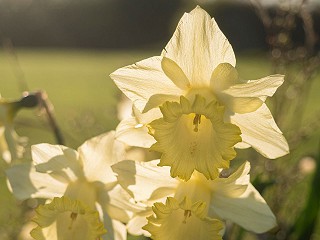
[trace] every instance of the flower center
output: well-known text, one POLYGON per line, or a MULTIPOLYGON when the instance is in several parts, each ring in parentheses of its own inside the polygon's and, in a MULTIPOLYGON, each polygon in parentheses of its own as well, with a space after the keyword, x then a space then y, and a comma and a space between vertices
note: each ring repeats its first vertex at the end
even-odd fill
POLYGON ((195 169, 206 176, 207 179, 215 179, 219 174, 219 168, 229 168, 229 161, 235 157, 236 153, 232 147, 241 140, 239 128, 232 124, 223 122, 224 109, 214 100, 208 103, 201 95, 195 95, 195 99, 191 103, 186 97, 180 96, 180 103, 176 102, 165 102, 160 108, 164 117, 153 121, 150 125, 153 131, 149 131, 157 142, 150 149, 163 153, 161 157, 159 166, 171 166, 171 176, 180 178, 184 180, 189 180, 195 169))
POLYGON ((183 223, 186 224, 187 222, 187 218, 190 218, 191 216, 191 210, 185 210, 184 213, 184 218, 183 223))
POLYGON ((103 224, 100 220, 98 212, 92 209, 80 201, 71 199, 65 196, 58 198, 54 198, 51 203, 39 206, 36 210, 37 215, 34 220, 38 225, 36 228, 31 231, 31 235, 35 240, 50 239, 70 239, 77 240, 86 239, 90 240, 99 239, 106 231, 104 228, 103 224), (70 224, 66 224, 71 220, 70 224))
POLYGON ((70 215, 71 221, 69 228, 71 231, 74 221, 75 223, 76 217, 77 219, 78 214, 74 212, 73 211, 70 215))
POLYGON ((177 240, 194 239, 204 240, 207 239, 221 239, 220 231, 222 230, 223 226, 222 222, 216 219, 213 219, 206 216, 206 204, 200 201, 196 202, 191 202, 189 198, 185 197, 180 203, 176 198, 168 197, 165 204, 161 203, 155 203, 153 209, 154 213, 155 214, 147 218, 149 223, 142 228, 150 232, 153 239, 157 239, 168 240, 173 239, 177 240))
POLYGON ((195 114, 194 121, 193 119, 194 131, 197 132, 198 132, 198 126, 201 122, 201 114, 195 114))

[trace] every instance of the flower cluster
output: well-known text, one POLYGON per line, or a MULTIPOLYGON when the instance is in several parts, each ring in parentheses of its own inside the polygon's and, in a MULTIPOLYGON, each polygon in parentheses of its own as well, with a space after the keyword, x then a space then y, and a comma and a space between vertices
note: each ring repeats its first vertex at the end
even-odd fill
POLYGON ((146 59, 129 66, 118 69, 110 75, 118 87, 128 98, 132 107, 132 115, 122 119, 116 130, 98 136, 88 140, 76 150, 61 145, 39 144, 32 146, 32 162, 13 166, 6 171, 10 188, 18 199, 39 198, 46 199, 46 203, 37 207, 35 221, 37 227, 30 233, 34 239, 126 239, 127 232, 134 235, 144 235, 158 240, 207 239, 222 239, 226 226, 226 220, 231 221, 250 231, 261 233, 271 230, 277 226, 276 218, 264 199, 250 182, 250 162, 244 162, 230 175, 223 174, 237 154, 235 148, 245 148, 252 147, 264 156, 271 159, 277 158, 288 153, 288 145, 265 103, 267 97, 271 97, 284 80, 283 75, 273 75, 256 80, 244 80, 239 77, 235 67, 236 61, 232 47, 214 20, 199 6, 192 11, 183 15, 172 37, 160 55, 146 59), (129 150, 137 147, 149 149, 159 153, 160 159, 140 158, 141 154, 130 154, 129 150))
POLYGON ((232 47, 215 22, 202 8, 196 7, 193 11, 184 14, 169 42, 159 56, 149 58, 117 70, 110 75, 118 87, 133 103, 133 117, 122 120, 118 127, 116 136, 128 144, 135 142, 134 146, 147 146, 160 153, 161 159, 143 163, 135 161, 122 161, 112 167, 117 174, 119 183, 137 202, 145 204, 145 210, 134 214, 127 227, 131 234, 144 234, 155 239, 222 239, 225 220, 230 220, 250 231, 263 233, 277 226, 275 217, 263 198, 250 182, 249 174, 250 166, 249 162, 243 163, 234 173, 227 177, 222 177, 222 170, 230 167, 230 161, 236 157, 235 148, 243 148, 252 147, 264 156, 271 159, 280 157, 288 153, 288 144, 276 124, 265 102, 284 81, 284 75, 273 75, 256 80, 244 80, 239 77, 235 67, 236 61, 232 47), (135 136, 139 131, 139 139, 135 136), (152 141, 147 133, 153 137, 152 141))

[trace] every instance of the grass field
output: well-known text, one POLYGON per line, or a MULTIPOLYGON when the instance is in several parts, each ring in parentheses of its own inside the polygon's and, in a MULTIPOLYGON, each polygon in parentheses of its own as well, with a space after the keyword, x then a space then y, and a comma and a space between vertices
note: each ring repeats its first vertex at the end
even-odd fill
MULTIPOLYGON (((108 75, 118 68, 157 54, 159 51, 144 51, 137 52, 131 51, 115 52, 111 51, 47 49, 39 50, 18 49, 16 53, 18 57, 17 62, 12 55, 4 51, 0 51, 0 94, 5 98, 15 99, 21 97, 22 90, 17 75, 21 71, 29 91, 44 90, 48 93, 49 98, 55 108, 55 116, 65 138, 66 146, 76 148, 83 142, 89 138, 110 130, 114 129, 118 123, 116 107, 120 93, 108 75)), ((55 139, 46 122, 44 116, 38 116, 39 112, 32 110, 22 110, 16 119, 18 133, 29 138, 31 144, 43 142, 55 143, 55 139)), ((244 79, 254 79, 269 75, 272 66, 263 53, 247 53, 238 55, 237 66, 240 76, 244 79)), ((6 188, 4 172, 0 172, 0 187, 0 239, 11 239, 4 232, 15 226, 15 218, 20 215, 16 203, 6 188)), ((319 76, 312 86, 306 109, 306 117, 320 110, 320 80, 319 76)), ((307 154, 316 154, 316 148, 312 147, 307 154)))
MULTIPOLYGON (((112 52, 64 50, 39 50, 37 51, 27 50, 18 51, 19 63, 30 91, 45 90, 55 108, 55 113, 59 124, 65 136, 66 142, 70 147, 77 147, 85 140, 100 133, 113 129, 117 125, 116 110, 117 98, 120 93, 108 75, 117 68, 124 65, 130 64, 151 54, 150 53, 124 52, 112 52)), ((19 81, 16 77, 17 69, 17 62, 11 61, 11 56, 1 51, 0 66, 0 91, 2 96, 6 98, 19 98, 21 94, 19 81)), ((34 126, 32 124, 26 128, 20 129, 22 134, 26 134, 32 132, 31 140, 37 142, 41 136, 42 141, 53 141, 51 134, 45 131, 39 129, 38 124, 34 126)), ((19 115, 24 118, 31 118, 35 115, 34 112, 25 111, 19 115)), ((25 124, 30 125, 30 122, 25 121, 25 124)), ((19 117, 16 121, 20 122, 19 117)))

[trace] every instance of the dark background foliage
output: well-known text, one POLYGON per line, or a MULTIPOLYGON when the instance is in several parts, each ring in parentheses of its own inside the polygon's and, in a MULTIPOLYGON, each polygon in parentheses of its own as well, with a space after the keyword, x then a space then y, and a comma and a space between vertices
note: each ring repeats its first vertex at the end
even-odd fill
MULTIPOLYGON (((10 38, 16 47, 61 47, 84 48, 103 48, 110 49, 129 48, 138 49, 164 45, 170 37, 177 21, 183 12, 188 12, 193 9, 195 5, 182 0, 90 0, 67 0, 63 1, 33 0, 20 1, 16 0, 2 0, 0 4, 0 32, 3 38, 10 38)), ((264 27, 250 4, 243 4, 226 1, 216 3, 206 4, 205 9, 215 18, 219 25, 230 41, 236 51, 246 49, 266 48, 264 27)), ((304 35, 302 26, 299 20, 293 37, 297 44, 302 44, 304 35)), ((320 17, 319 12, 313 11, 316 32, 320 33, 320 17)))

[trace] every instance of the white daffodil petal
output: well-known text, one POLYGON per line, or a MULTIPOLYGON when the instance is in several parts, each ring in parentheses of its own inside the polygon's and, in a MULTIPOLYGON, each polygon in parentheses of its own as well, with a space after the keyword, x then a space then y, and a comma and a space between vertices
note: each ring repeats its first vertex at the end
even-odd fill
POLYGON ((32 153, 32 157, 35 167, 38 172, 47 173, 54 173, 62 176, 70 181, 72 181, 79 177, 83 176, 82 167, 78 160, 78 153, 73 149, 60 145, 54 145, 44 143, 35 145, 31 146, 32 153))
POLYGON ((242 149, 246 149, 251 147, 252 146, 248 144, 243 142, 240 142, 236 144, 235 147, 235 148, 242 149))
POLYGON ((161 65, 161 61, 162 57, 152 57, 147 59, 146 59, 129 66, 121 68, 112 73, 110 76, 121 90, 135 105, 142 113, 144 109, 151 96, 156 94, 171 95, 182 95, 182 90, 175 85, 165 74, 162 70, 161 65))
POLYGON ((122 223, 120 221, 112 220, 112 225, 113 233, 112 237, 107 231, 106 237, 103 237, 104 240, 126 240, 127 238, 127 233, 126 226, 122 223))
POLYGON ((122 120, 116 128, 116 139, 130 146, 134 146, 138 147, 147 148, 151 147, 151 145, 155 143, 155 139, 150 135, 148 133, 148 129, 145 125, 137 123, 136 118, 133 117, 122 120))
POLYGON ((161 64, 163 70, 166 75, 174 82, 176 86, 183 90, 187 90, 190 86, 189 80, 188 79, 181 68, 179 67, 177 63, 176 63, 172 60, 166 57, 163 57, 161 64))
POLYGON ((126 226, 122 223, 119 221, 111 219, 106 213, 103 220, 104 224, 104 225, 107 230, 107 233, 104 235, 102 237, 103 240, 126 240, 127 238, 127 233, 126 226))
POLYGON ((227 107, 227 108, 233 112, 241 114, 246 113, 253 112, 257 110, 258 108, 262 106, 263 102, 260 98, 236 98, 226 95, 220 94, 219 100, 221 99, 223 102, 227 107))
POLYGON ((142 227, 146 225, 148 222, 147 218, 144 216, 135 216, 128 222, 127 227, 128 233, 138 236, 139 235, 143 235, 147 237, 149 237, 151 236, 149 232, 145 230, 142 229, 142 227))
POLYGON ((132 107, 133 118, 134 117, 135 117, 138 124, 144 124, 144 125, 149 123, 154 120, 159 118, 162 117, 162 114, 159 108, 154 108, 145 113, 140 112, 135 106, 134 104, 132 107))
POLYGON ((224 93, 234 97, 245 98, 249 97, 250 98, 260 98, 264 99, 268 96, 273 96, 278 87, 282 85, 284 81, 284 76, 282 75, 276 74, 278 75, 273 75, 269 76, 256 80, 249 80, 248 82, 239 84, 235 84, 231 86, 227 89, 223 91, 224 93))
POLYGON ((217 178, 212 181, 209 185, 212 191, 212 193, 213 197, 218 196, 224 196, 232 198, 236 198, 243 194, 246 190, 248 185, 250 182, 250 178, 249 174, 250 170, 250 164, 249 162, 245 162, 232 174, 229 177, 225 178, 217 178))
POLYGON ((241 135, 243 142, 249 144, 264 156, 270 159, 274 159, 280 157, 289 153, 289 147, 287 142, 279 128, 277 126, 267 106, 264 103, 259 109, 254 112, 243 114, 236 114, 230 115, 230 121, 239 127, 241 131, 241 135))
POLYGON ((232 47, 224 35, 219 28, 217 24, 203 9, 198 6, 194 10, 189 13, 185 13, 181 19, 171 39, 161 54, 169 58, 178 64, 190 81, 191 86, 195 87, 208 86, 209 84, 211 74, 218 64, 226 62, 234 66, 235 66, 236 62, 232 47))
POLYGON ((174 190, 179 182, 175 179, 170 177, 170 168, 166 167, 158 167, 159 160, 156 160, 148 162, 137 162, 126 160, 116 164, 112 166, 113 171, 118 174, 118 180, 121 186, 123 187, 133 194, 134 199, 137 201, 145 201, 151 198, 155 194, 157 193, 157 197, 161 198, 161 197, 169 195, 174 192, 174 190))
POLYGON ((137 204, 129 194, 126 190, 124 190, 121 186, 117 185, 112 190, 102 189, 98 192, 98 200, 104 212, 105 212, 113 219, 118 220, 125 223, 129 221, 132 216, 134 212, 138 212, 145 211, 146 206, 137 204))
POLYGON ((133 104, 132 106, 132 115, 134 116, 125 119, 120 122, 116 129, 116 139, 125 143, 130 146, 142 147, 143 148, 148 148, 155 143, 154 139, 148 132, 148 124, 152 121, 163 116, 159 108, 155 108, 145 113, 141 113, 133 104))
POLYGON ((241 84, 236 70, 231 64, 227 63, 219 64, 213 72, 211 76, 210 84, 213 91, 221 102, 230 110, 237 113, 242 113, 253 112, 261 106, 263 102, 259 97, 252 97, 244 95, 240 96, 230 94, 229 95, 227 91, 232 87, 240 85, 246 88, 246 84, 241 84))
POLYGON ((143 111, 143 113, 145 113, 150 110, 159 106, 165 102, 167 101, 171 101, 175 102, 179 101, 179 95, 175 95, 161 94, 155 94, 150 97, 148 102, 145 107, 143 111))
POLYGON ((210 80, 210 85, 215 94, 219 94, 222 91, 237 83, 238 83, 239 79, 238 73, 234 66, 228 63, 220 63, 213 71, 210 80))
POLYGON ((122 142, 115 140, 115 133, 116 132, 112 131, 95 137, 87 141, 78 148, 79 155, 83 165, 84 173, 87 179, 92 182, 99 181, 107 184, 111 182, 115 182, 116 178, 112 171, 110 166, 115 163, 124 159, 125 155, 125 146, 122 142))
POLYGON ((232 197, 216 194, 213 197, 211 207, 216 214, 223 219, 230 220, 235 223, 250 231, 257 233, 262 233, 268 231, 277 226, 276 218, 265 201, 256 189, 250 184, 249 184, 247 189, 241 196, 232 198, 232 197))
POLYGON ((56 179, 50 175, 37 172, 34 167, 29 164, 20 164, 12 167, 6 170, 6 174, 8 178, 8 183, 10 186, 10 188, 16 198, 20 200, 24 200, 30 198, 52 198, 58 196, 62 196, 65 191, 68 185, 56 179))

